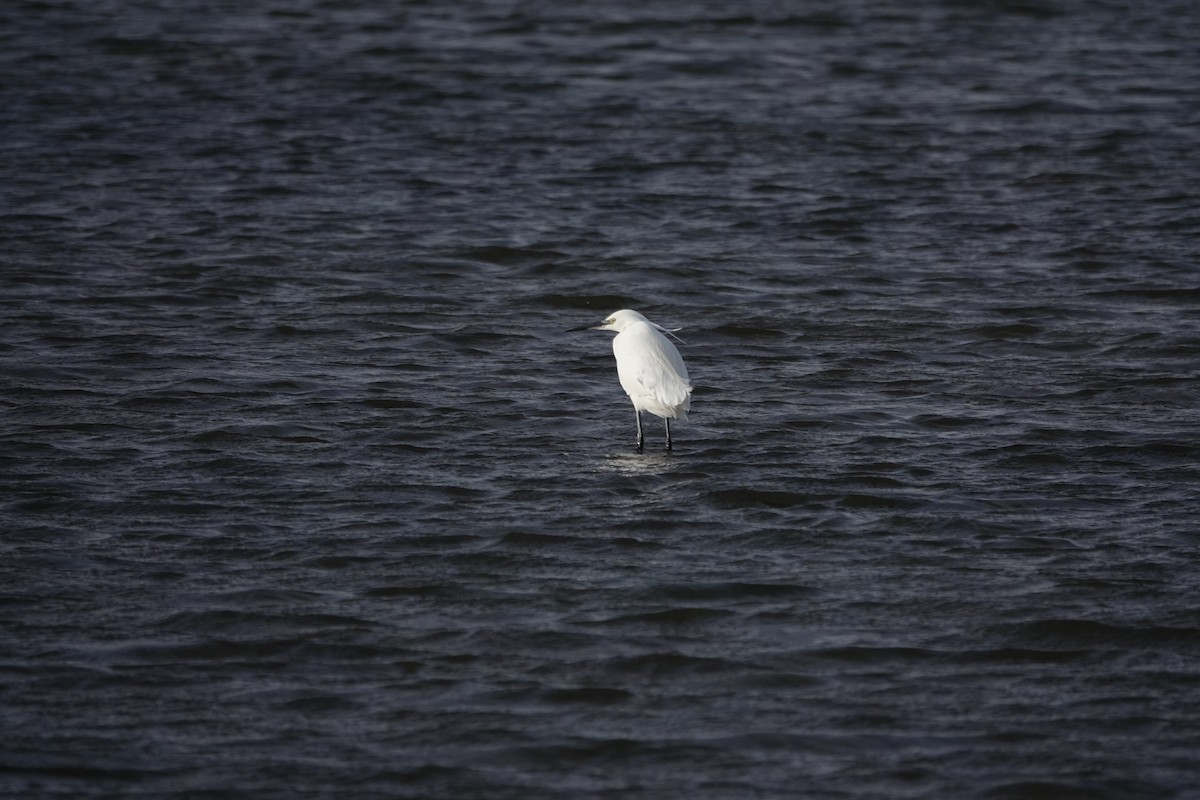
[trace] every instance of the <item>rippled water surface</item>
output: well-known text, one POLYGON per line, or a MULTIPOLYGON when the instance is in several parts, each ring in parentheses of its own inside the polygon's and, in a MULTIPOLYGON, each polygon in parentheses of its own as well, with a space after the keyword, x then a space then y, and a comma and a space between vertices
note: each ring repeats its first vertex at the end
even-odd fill
POLYGON ((1191 798, 1200 784, 1200 391, 1200 54, 1200 14, 1191 3, 1047 2, 632 3, 76 2, 8 2, 0 12, 0 486, 0 793, 16 797, 925 798, 1191 798), (665 454, 658 420, 648 420, 647 452, 635 454, 633 411, 617 383, 607 333, 563 333, 627 306, 679 331, 695 387, 692 416, 665 454))

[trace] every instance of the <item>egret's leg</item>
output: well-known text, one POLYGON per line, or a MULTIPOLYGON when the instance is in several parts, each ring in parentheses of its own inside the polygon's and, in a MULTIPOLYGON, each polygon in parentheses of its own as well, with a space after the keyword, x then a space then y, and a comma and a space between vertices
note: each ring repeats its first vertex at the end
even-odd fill
POLYGON ((642 452, 644 447, 644 438, 640 410, 635 408, 635 415, 637 426, 637 441, 636 452, 642 452))
POLYGON ((666 448, 668 451, 672 449, 672 443, 670 429, 669 418, 664 418, 665 425, 666 431, 666 448))

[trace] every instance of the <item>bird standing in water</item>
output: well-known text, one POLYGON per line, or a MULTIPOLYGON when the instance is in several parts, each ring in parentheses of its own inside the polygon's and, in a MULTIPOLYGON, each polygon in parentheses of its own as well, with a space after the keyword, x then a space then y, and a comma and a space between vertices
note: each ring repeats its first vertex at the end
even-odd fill
POLYGON ((571 330, 591 330, 616 331, 618 335, 613 339, 613 349, 620 383, 634 405, 637 424, 637 452, 643 452, 644 445, 641 412, 646 411, 665 419, 666 449, 672 450, 670 419, 686 419, 692 390, 686 366, 676 347, 665 335, 669 330, 649 321, 640 313, 627 309, 614 312, 599 325, 576 328, 571 330))

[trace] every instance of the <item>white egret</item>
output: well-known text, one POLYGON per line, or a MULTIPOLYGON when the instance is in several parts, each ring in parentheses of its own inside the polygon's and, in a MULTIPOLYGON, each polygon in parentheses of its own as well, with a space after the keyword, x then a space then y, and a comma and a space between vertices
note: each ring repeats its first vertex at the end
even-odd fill
POLYGON ((670 419, 687 419, 692 389, 686 366, 676 347, 664 334, 672 331, 651 322, 638 312, 626 309, 614 312, 600 324, 571 329, 575 331, 586 330, 616 331, 618 335, 612 341, 620 384, 634 405, 637 424, 637 452, 642 452, 644 447, 641 411, 647 411, 664 419, 666 432, 666 450, 672 449, 670 419))

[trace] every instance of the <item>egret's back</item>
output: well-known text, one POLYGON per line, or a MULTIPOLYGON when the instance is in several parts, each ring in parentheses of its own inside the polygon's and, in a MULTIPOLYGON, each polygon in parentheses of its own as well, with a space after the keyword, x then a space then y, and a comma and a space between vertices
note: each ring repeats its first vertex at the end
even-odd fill
POLYGON ((691 386, 686 366, 674 344, 648 322, 638 320, 625 327, 613 340, 613 349, 617 364, 619 381, 638 411, 647 411, 660 417, 672 419, 686 419, 690 404, 691 386))

